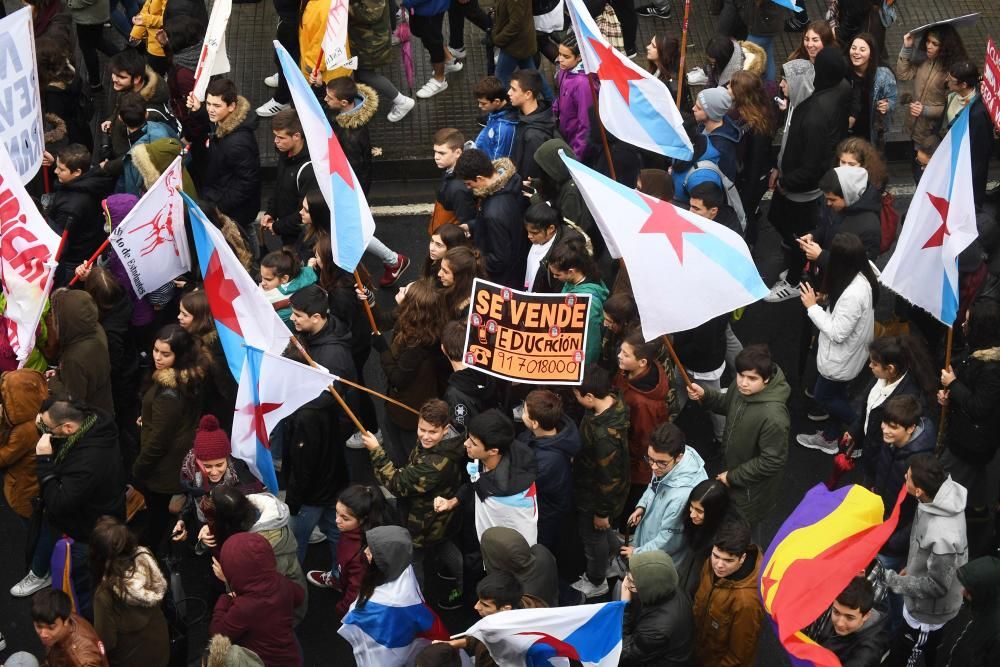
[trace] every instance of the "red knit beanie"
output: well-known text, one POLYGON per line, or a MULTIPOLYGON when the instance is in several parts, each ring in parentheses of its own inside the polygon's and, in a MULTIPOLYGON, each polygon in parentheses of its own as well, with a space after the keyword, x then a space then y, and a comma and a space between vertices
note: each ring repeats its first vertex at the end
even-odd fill
POLYGON ((195 437, 193 447, 196 459, 203 461, 216 460, 226 458, 231 455, 231 447, 229 439, 224 431, 220 429, 220 424, 214 415, 209 414, 201 418, 195 437))

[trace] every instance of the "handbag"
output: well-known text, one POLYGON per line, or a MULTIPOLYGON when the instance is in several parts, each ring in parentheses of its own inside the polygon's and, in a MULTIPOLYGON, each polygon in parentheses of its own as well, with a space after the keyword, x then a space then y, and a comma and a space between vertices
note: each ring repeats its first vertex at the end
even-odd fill
POLYGON ((881 202, 882 202, 880 214, 881 234, 879 250, 880 254, 887 252, 895 241, 898 229, 900 217, 894 206, 894 197, 891 192, 887 191, 882 193, 881 202))

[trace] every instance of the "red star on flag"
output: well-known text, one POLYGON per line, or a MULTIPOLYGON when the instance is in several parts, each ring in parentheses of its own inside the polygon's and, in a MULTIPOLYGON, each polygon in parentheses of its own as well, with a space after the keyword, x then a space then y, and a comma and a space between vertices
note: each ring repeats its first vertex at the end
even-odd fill
POLYGON ((947 220, 950 203, 947 199, 928 193, 927 194, 931 203, 938 212, 942 219, 942 224, 923 245, 922 249, 934 247, 940 247, 943 245, 944 237, 950 233, 947 227, 947 220))
POLYGON ((328 149, 329 163, 331 175, 336 174, 353 190, 354 188, 354 181, 349 163, 335 135, 331 134, 328 140, 328 149))
POLYGON ((770 577, 773 570, 774 565, 773 561, 769 566, 767 571, 761 578, 762 589, 761 594, 763 599, 766 601, 769 591, 778 581, 770 577))
POLYGON ((609 46, 602 44, 594 38, 589 38, 590 43, 600 59, 600 65, 597 71, 598 78, 603 81, 610 81, 615 85, 625 102, 629 104, 629 80, 642 80, 643 76, 624 64, 609 46))
POLYGON ((640 229, 638 233, 653 234, 664 234, 667 238, 674 250, 680 263, 683 264, 683 233, 695 233, 702 234, 704 231, 680 215, 672 204, 639 193, 640 197, 651 207, 650 214, 640 229))
POLYGON ((218 253, 213 251, 204 280, 204 287, 207 295, 214 319, 241 336, 243 336, 233 303, 240 296, 240 292, 234 281, 226 276, 220 262, 218 253))
POLYGON ((270 449, 269 435, 265 420, 265 415, 281 407, 284 403, 261 403, 253 406, 253 420, 255 433, 258 440, 262 443, 265 448, 270 449))

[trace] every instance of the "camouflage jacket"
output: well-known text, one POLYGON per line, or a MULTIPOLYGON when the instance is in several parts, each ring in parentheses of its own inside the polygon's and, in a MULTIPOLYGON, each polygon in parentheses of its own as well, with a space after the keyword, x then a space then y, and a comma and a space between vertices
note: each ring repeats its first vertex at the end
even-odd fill
POLYGON ((391 44, 391 32, 389 10, 386 2, 382 0, 349 0, 348 34, 351 54, 358 56, 358 69, 371 69, 388 64, 393 60, 395 52, 391 44))
POLYGON ((411 535, 416 548, 437 542, 447 537, 454 511, 439 513, 433 510, 434 497, 455 498, 462 480, 462 467, 466 457, 463 436, 450 426, 445 438, 433 448, 426 449, 418 442, 414 448, 405 467, 397 468, 381 447, 370 452, 376 479, 407 506, 405 524, 411 535))
POLYGON ((598 416, 589 410, 580 423, 582 448, 574 461, 573 476, 576 505, 581 512, 589 512, 602 516, 614 518, 623 510, 629 490, 629 462, 628 441, 629 419, 628 409, 618 396, 612 406, 598 416))

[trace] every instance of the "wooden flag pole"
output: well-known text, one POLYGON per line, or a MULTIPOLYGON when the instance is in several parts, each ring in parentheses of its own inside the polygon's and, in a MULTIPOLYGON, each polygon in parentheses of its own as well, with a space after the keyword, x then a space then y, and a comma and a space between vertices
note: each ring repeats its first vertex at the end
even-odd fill
POLYGON ((597 121, 601 137, 606 158, 608 162, 609 174, 613 180, 617 180, 616 173, 605 128, 600 117, 598 95, 592 78, 587 74, 594 110, 594 115, 597 121))
POLYGON ((362 301, 367 317, 373 335, 381 335, 376 323, 373 312, 369 303, 361 277, 357 269, 355 269, 354 273, 356 289, 360 291, 365 297, 362 301))
POLYGON ((681 104, 682 92, 685 80, 684 73, 689 23, 691 0, 685 0, 685 8, 682 29, 682 36, 680 48, 679 67, 677 82, 676 107, 680 108, 681 104))
MULTIPOLYGON (((363 433, 367 433, 367 431, 336 389, 332 382, 327 389, 334 397, 359 431, 363 433)), ((311 357, 295 336, 292 336, 292 340, 301 354, 309 365, 314 368, 318 368, 318 365, 311 357)))

